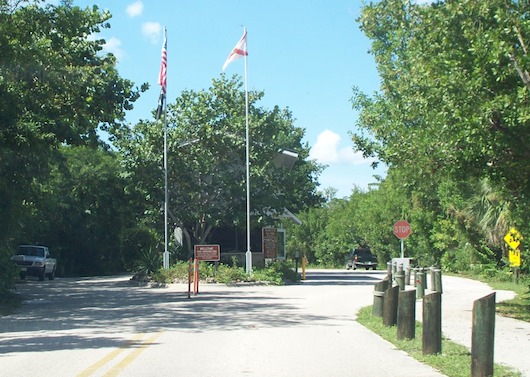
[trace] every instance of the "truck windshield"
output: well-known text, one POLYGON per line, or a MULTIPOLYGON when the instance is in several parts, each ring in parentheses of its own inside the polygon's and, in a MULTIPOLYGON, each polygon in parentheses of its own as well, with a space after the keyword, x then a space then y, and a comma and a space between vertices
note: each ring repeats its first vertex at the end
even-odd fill
POLYGON ((36 247, 20 246, 18 249, 18 254, 21 255, 44 257, 45 255, 44 248, 36 247))

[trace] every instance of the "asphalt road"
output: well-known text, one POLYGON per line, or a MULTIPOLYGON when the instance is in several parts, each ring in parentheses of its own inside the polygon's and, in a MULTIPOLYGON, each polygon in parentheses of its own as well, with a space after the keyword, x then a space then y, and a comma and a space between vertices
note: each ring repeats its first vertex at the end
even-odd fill
POLYGON ((253 285, 231 286, 201 283, 199 294, 188 299, 187 285, 173 285, 168 288, 149 288, 130 285, 127 276, 107 278, 59 279, 52 281, 25 280, 17 288, 26 299, 16 314, 0 318, 0 376, 68 376, 185 376, 336 376, 419 377, 442 376, 438 372, 418 362, 355 322, 355 314, 358 309, 372 303, 374 283, 383 278, 385 272, 375 271, 320 270, 309 272, 307 281, 301 284, 280 287, 253 285))
POLYGON ((0 375, 9 376, 280 376, 438 376, 435 372, 400 352, 355 322, 354 315, 358 308, 371 303, 373 284, 382 278, 382 272, 338 271, 312 271, 304 284, 280 287, 248 285, 229 287, 225 285, 201 284, 199 294, 188 299, 186 284, 157 289, 131 286, 127 277, 76 279, 58 279, 50 281, 25 280, 17 288, 28 299, 16 314, 0 319, 0 375))

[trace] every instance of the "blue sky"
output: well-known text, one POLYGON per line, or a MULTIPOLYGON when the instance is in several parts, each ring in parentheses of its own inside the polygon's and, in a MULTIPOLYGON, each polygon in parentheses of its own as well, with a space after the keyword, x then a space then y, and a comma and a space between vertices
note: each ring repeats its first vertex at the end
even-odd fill
MULTIPOLYGON (((328 166, 319 179, 321 190, 330 187, 337 189, 337 197, 349 196, 354 185, 366 190, 369 183, 375 182, 373 175, 385 175, 385 167, 373 170, 370 165, 373 161, 363 159, 359 153, 354 153, 348 131, 354 131, 357 115, 351 106, 352 86, 357 86, 367 94, 378 90, 380 81, 373 59, 368 53, 369 41, 360 30, 355 20, 359 16, 361 1, 357 0, 159 0, 155 1, 127 0, 97 1, 75 0, 74 4, 82 7, 96 5, 111 12, 111 28, 102 31, 101 36, 107 40, 106 50, 114 53, 118 58, 118 68, 122 76, 132 80, 139 86, 146 81, 152 86, 135 105, 135 109, 127 114, 127 121, 132 124, 141 119, 149 119, 157 103, 159 88, 157 83, 164 26, 168 33, 168 101, 172 102, 185 89, 199 90, 209 88, 212 79, 220 76, 222 66, 228 54, 242 35, 244 25, 248 31, 248 89, 264 90, 265 96, 260 105, 268 109, 276 105, 291 109, 297 125, 306 129, 305 141, 312 147, 311 158, 328 166)), ((244 64, 241 58, 226 69, 226 75, 244 74, 244 64)))

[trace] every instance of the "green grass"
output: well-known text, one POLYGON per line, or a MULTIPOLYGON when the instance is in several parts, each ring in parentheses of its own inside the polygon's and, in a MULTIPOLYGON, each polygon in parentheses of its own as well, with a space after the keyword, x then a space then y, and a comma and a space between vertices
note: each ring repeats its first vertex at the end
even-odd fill
POLYGON ((480 281, 488 285, 495 290, 506 290, 515 292, 516 296, 514 299, 501 302, 496 304, 496 310, 497 314, 519 320, 530 322, 530 276, 522 274, 519 279, 519 283, 515 284, 512 271, 504 270, 495 270, 494 274, 490 270, 488 274, 474 273, 468 271, 463 271, 456 273, 445 272, 445 274, 452 276, 456 276, 480 281))
POLYGON ((502 282, 488 281, 486 283, 496 290, 510 290, 516 292, 516 296, 514 299, 497 303, 496 308, 497 313, 503 316, 525 321, 530 323, 530 288, 525 284, 515 284, 511 282, 502 282))
POLYGON ((515 284, 511 275, 507 281, 506 276, 502 275, 498 276, 480 276, 463 273, 453 275, 477 280, 487 284, 495 290, 506 290, 515 292, 516 296, 514 299, 501 302, 496 304, 496 310, 497 314, 523 321, 530 322, 530 278, 527 276, 521 276, 519 284, 515 284))
MULTIPOLYGON (((381 318, 372 315, 372 307, 368 306, 360 310, 358 314, 357 321, 364 326, 396 346, 397 348, 406 352, 412 357, 419 361, 432 367, 449 377, 469 377, 471 374, 471 356, 469 350, 465 347, 449 340, 445 338, 442 339, 442 353, 435 355, 423 355, 422 350, 422 326, 421 322, 416 322, 416 335, 415 339, 409 340, 397 340, 397 328, 394 326, 390 327, 384 326, 381 318)), ((494 369, 494 375, 497 377, 521 377, 520 373, 506 366, 495 364, 494 369)))

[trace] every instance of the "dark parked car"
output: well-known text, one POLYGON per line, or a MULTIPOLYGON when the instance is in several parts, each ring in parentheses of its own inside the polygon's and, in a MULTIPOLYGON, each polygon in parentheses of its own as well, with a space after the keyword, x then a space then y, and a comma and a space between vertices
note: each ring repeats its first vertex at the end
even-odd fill
POLYGON ((363 248, 358 248, 354 250, 349 256, 346 262, 346 270, 353 268, 354 270, 360 267, 364 267, 366 270, 370 269, 376 270, 378 262, 377 260, 377 256, 371 252, 370 248, 367 247, 363 248))

